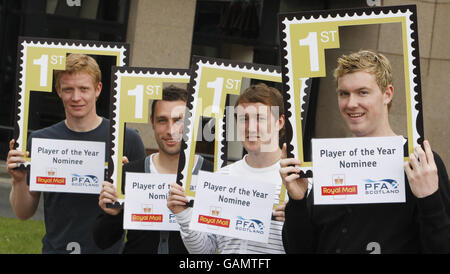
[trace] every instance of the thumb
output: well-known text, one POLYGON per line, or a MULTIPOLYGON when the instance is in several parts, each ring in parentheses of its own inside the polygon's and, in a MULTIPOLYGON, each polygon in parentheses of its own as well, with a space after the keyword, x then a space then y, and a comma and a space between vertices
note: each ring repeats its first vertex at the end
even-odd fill
POLYGON ((125 156, 123 156, 122 161, 123 164, 125 164, 129 163, 129 161, 127 157, 125 156))
POLYGON ((13 138, 11 141, 10 139, 9 148, 11 150, 15 149, 14 148, 15 141, 13 138))
POLYGON ((287 147, 286 143, 283 143, 281 157, 281 159, 286 159, 287 157, 287 147))

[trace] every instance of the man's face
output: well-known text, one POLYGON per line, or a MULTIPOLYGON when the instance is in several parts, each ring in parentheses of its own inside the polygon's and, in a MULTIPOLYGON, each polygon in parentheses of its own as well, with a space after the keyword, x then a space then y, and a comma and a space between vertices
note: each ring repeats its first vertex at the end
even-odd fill
POLYGON ((87 72, 81 71, 73 74, 65 73, 60 77, 60 86, 57 92, 63 103, 66 115, 66 119, 75 119, 77 120, 89 117, 92 115, 96 114, 96 99, 100 94, 102 86, 101 82, 94 86, 94 80, 87 72))
POLYGON ((164 153, 170 155, 175 155, 180 153, 181 141, 182 137, 184 117, 186 105, 186 102, 181 100, 173 101, 167 101, 161 100, 156 103, 152 120, 152 126, 155 134, 155 138, 161 153, 164 153))
POLYGON ((389 128, 388 113, 387 104, 392 100, 393 92, 393 88, 390 84, 383 94, 379 87, 373 74, 363 71, 350 73, 343 76, 338 79, 338 85, 337 90, 339 110, 342 116, 353 135, 357 137, 384 136, 389 128))
POLYGON ((279 139, 279 131, 282 127, 284 122, 283 116, 277 119, 278 113, 278 109, 261 103, 241 103, 236 108, 236 116, 237 122, 238 140, 242 141, 244 147, 249 153, 254 152, 271 152, 276 151, 279 147, 278 141, 279 139))

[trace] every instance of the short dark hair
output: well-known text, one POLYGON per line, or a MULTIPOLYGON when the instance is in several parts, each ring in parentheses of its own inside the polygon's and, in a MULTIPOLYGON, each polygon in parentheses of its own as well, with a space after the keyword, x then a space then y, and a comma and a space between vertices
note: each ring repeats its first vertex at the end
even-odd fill
MULTIPOLYGON (((186 102, 187 102, 187 90, 182 88, 177 87, 173 85, 170 85, 170 86, 163 88, 162 99, 164 101, 176 101, 180 100, 186 102)), ((153 100, 151 110, 151 118, 153 122, 154 111, 156 106, 156 103, 161 100, 153 100)))

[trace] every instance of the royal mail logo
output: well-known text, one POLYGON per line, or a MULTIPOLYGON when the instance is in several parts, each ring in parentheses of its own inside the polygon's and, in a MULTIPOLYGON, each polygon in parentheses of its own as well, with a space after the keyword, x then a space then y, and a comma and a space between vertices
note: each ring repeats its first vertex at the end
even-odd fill
POLYGON ((53 185, 64 185, 66 184, 66 180, 65 178, 49 177, 38 177, 40 176, 36 177, 36 184, 53 185))
POLYGON ((138 222, 155 223, 162 223, 163 221, 163 215, 161 214, 132 214, 131 217, 131 221, 134 222, 138 222))
POLYGON ((153 205, 151 204, 141 204, 142 210, 145 214, 147 214, 151 213, 153 209, 153 205))
POLYGON ((356 185, 351 185, 347 186, 325 186, 321 188, 323 197, 324 196, 343 195, 354 195, 358 193, 356 185))
POLYGON ((228 219, 221 218, 209 216, 201 215, 199 215, 198 219, 198 223, 210 225, 215 226, 228 228, 230 224, 230 220, 228 219))
POLYGON ((395 194, 399 193, 399 188, 398 190, 399 183, 395 180, 391 179, 387 179, 375 180, 367 179, 363 181, 367 182, 364 184, 365 190, 365 194, 368 195, 389 194, 395 194))
POLYGON ((333 185, 335 186, 344 185, 344 175, 333 175, 332 181, 333 179, 333 185))
POLYGON ((257 219, 247 219, 240 216, 238 216, 236 222, 236 224, 235 229, 241 231, 246 231, 246 232, 262 234, 264 233, 264 223, 261 221, 257 219))
POLYGON ((210 206, 210 211, 212 216, 218 217, 219 216, 221 212, 221 208, 219 207, 212 206, 211 208, 210 206))
POLYGON ((50 167, 46 169, 47 175, 48 176, 56 176, 56 170, 57 172, 56 168, 50 167))

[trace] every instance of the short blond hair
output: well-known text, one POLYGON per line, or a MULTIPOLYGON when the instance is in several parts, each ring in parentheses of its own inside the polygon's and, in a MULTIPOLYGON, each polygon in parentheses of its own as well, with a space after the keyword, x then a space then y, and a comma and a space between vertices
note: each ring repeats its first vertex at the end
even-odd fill
POLYGON ((69 54, 66 58, 66 70, 55 70, 54 75, 55 81, 55 85, 56 89, 60 89, 60 80, 63 74, 67 73, 70 74, 76 73, 84 71, 88 73, 92 78, 94 86, 95 88, 101 81, 101 71, 98 64, 95 59, 90 56, 83 54, 69 54))
MULTIPOLYGON (((389 60, 382 54, 378 53, 368 50, 360 50, 360 51, 347 55, 343 55, 337 59, 338 65, 334 72, 334 77, 336 81, 341 77, 347 74, 360 71, 364 71, 373 74, 375 77, 377 84, 383 93, 384 93, 387 87, 393 83, 392 69, 389 60)), ((390 109, 392 104, 392 100, 388 105, 388 109, 390 109)))

